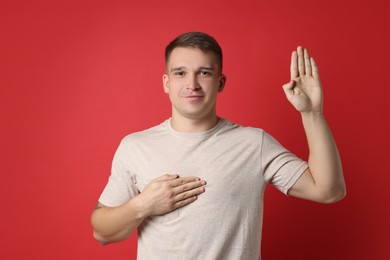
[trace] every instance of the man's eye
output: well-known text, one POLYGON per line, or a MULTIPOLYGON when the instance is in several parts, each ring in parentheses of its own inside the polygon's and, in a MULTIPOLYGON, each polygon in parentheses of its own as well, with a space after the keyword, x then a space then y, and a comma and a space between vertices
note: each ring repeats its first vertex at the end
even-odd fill
POLYGON ((206 71, 202 71, 201 70, 200 75, 205 76, 211 75, 210 74, 210 72, 206 71))
POLYGON ((185 73, 182 71, 178 71, 174 73, 174 75, 183 76, 185 73))

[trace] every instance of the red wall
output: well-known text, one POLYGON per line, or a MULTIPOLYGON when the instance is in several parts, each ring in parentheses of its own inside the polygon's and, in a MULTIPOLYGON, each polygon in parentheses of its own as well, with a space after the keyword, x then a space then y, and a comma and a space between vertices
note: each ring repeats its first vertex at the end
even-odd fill
POLYGON ((204 31, 215 36, 224 49, 227 86, 219 98, 219 114, 241 124, 264 128, 299 156, 307 156, 307 148, 299 116, 285 99, 281 85, 288 81, 290 53, 299 44, 305 45, 317 60, 323 81, 325 97, 325 112, 341 152, 348 189, 346 200, 334 205, 322 205, 286 197, 271 187, 266 190, 262 253, 265 259, 390 259, 389 242, 388 184, 389 180, 389 80, 389 4, 385 1, 222 1, 78 1, 1 1, 0 8, 0 123, 1 166, 0 197, 1 201, 0 228, 0 259, 135 259, 136 249, 135 236, 123 243, 101 248, 92 238, 90 215, 107 180, 114 151, 124 135, 159 123, 170 116, 170 104, 162 89, 161 77, 164 71, 163 52, 165 45, 179 33, 192 30, 204 31))

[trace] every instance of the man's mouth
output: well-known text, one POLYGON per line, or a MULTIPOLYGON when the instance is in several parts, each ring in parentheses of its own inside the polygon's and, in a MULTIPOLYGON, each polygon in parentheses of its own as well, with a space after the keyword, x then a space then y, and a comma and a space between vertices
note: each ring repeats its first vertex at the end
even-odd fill
POLYGON ((200 99, 204 97, 204 95, 188 95, 184 96, 186 99, 191 100, 196 100, 200 99))

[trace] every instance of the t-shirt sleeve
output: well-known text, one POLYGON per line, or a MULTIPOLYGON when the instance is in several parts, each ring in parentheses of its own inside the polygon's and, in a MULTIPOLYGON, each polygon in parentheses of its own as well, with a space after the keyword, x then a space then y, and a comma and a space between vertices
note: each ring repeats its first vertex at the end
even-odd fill
POLYGON ((287 195, 288 190, 292 187, 302 174, 308 167, 307 163, 296 156, 287 150, 276 140, 271 136, 265 132, 264 132, 263 136, 261 158, 262 167, 265 180, 270 183, 283 193, 287 195))
POLYGON ((135 187, 135 182, 129 168, 129 164, 128 149, 126 148, 126 144, 122 141, 117 150, 112 161, 111 174, 107 183, 99 199, 99 202, 106 206, 113 207, 119 206, 125 203, 130 199, 137 195, 139 192, 136 186, 135 187))

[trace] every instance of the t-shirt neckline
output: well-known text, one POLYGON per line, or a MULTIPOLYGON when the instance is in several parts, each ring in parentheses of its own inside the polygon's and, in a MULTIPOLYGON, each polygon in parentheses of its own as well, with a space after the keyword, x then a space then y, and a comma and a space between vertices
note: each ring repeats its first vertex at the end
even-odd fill
POLYGON ((212 135, 220 129, 226 122, 226 120, 222 118, 219 118, 217 124, 212 128, 208 130, 199 132, 189 132, 191 133, 185 132, 180 132, 174 129, 171 124, 171 119, 173 118, 170 118, 165 121, 165 125, 168 130, 172 135, 183 138, 191 138, 189 139, 196 138, 202 138, 207 137, 212 135))

